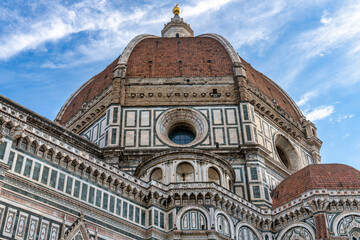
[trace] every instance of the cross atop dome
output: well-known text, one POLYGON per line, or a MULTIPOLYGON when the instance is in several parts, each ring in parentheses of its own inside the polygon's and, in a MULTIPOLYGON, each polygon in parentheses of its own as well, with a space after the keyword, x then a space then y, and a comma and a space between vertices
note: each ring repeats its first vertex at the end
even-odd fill
POLYGON ((190 26, 190 25, 183 21, 183 18, 180 18, 179 13, 180 15, 180 9, 179 4, 176 4, 174 8, 173 9, 174 16, 175 17, 171 18, 171 21, 164 25, 164 27, 161 32, 161 36, 164 37, 192 37, 194 36, 193 31, 190 26))

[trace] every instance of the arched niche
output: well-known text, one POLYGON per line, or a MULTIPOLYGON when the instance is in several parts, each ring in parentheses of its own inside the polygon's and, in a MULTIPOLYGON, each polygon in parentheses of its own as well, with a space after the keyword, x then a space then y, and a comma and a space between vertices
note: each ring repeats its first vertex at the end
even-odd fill
POLYGON ((216 168, 212 167, 208 168, 208 181, 217 183, 217 184, 221 185, 221 179, 220 174, 216 168))
POLYGON ((162 182, 163 177, 163 173, 161 168, 154 168, 151 172, 150 176, 150 180, 154 180, 160 182, 162 182))
POLYGON ((280 134, 276 134, 274 138, 274 145, 277 157, 284 167, 291 171, 295 171, 299 169, 299 158, 297 153, 294 147, 290 141, 284 136, 280 134))
POLYGON ((176 169, 176 176, 177 182, 193 182, 195 181, 194 176, 194 166, 187 162, 183 162, 178 165, 176 169))

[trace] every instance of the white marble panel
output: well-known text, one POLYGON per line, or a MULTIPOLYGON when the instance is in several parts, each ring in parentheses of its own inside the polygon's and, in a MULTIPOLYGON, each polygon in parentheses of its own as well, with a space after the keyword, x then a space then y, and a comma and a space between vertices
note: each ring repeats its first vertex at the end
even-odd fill
POLYGON ((213 110, 213 120, 214 122, 212 123, 217 124, 222 124, 222 111, 217 109, 215 110, 213 110))
POLYGON ((148 130, 144 130, 146 131, 140 131, 140 145, 145 146, 151 145, 150 144, 150 135, 148 130))
POLYGON ((134 111, 127 111, 126 116, 127 117, 126 120, 126 127, 134 127, 136 122, 135 115, 136 117, 136 112, 134 111))
POLYGON ((135 131, 126 131, 125 136, 125 146, 134 146, 135 144, 135 131))
POLYGON ((150 124, 150 112, 148 111, 141 111, 140 113, 141 117, 140 126, 149 126, 150 124))
POLYGON ((239 144, 239 138, 237 129, 233 128, 229 128, 228 132, 229 134, 229 143, 232 144, 239 144))
POLYGON ((236 122, 235 113, 235 109, 228 109, 226 110, 227 118, 227 123, 230 124, 235 124, 236 122))
POLYGON ((223 128, 216 128, 215 130, 214 128, 215 138, 215 142, 218 142, 220 144, 224 144, 224 132, 223 128))

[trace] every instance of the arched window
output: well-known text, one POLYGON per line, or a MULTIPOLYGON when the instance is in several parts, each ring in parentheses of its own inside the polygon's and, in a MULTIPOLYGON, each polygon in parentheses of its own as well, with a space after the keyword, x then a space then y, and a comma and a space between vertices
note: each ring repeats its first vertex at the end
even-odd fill
POLYGON ((259 240, 257 236, 256 235, 253 230, 246 226, 242 226, 244 227, 240 227, 238 234, 238 239, 241 240, 259 240))
POLYGON ((276 150, 281 161, 288 169, 290 166, 290 164, 287 156, 283 150, 280 148, 282 147, 276 146, 276 150))
POLYGON ((208 170, 208 181, 213 182, 214 182, 220 185, 221 181, 220 183, 220 175, 216 169, 212 167, 211 166, 208 170))
POLYGON ((221 214, 219 214, 218 213, 216 222, 217 226, 217 231, 226 236, 230 237, 231 233, 230 230, 230 226, 229 222, 225 216, 221 214))
POLYGON ((188 163, 182 163, 180 164, 179 164, 176 171, 177 175, 177 182, 193 182, 195 181, 194 176, 194 169, 192 165, 188 163))
POLYGON ((282 164, 288 169, 292 171, 296 171, 298 169, 299 165, 299 159, 298 154, 292 143, 284 136, 280 134, 277 134, 274 141, 274 146, 277 157, 282 164))
POLYGON ((207 223, 206 218, 202 212, 195 210, 190 210, 183 214, 183 215, 181 218, 181 229, 184 230, 207 230, 207 223))
POLYGON ((155 168, 152 172, 151 171, 150 180, 156 180, 154 181, 162 182, 163 174, 162 175, 162 170, 160 168, 155 168))

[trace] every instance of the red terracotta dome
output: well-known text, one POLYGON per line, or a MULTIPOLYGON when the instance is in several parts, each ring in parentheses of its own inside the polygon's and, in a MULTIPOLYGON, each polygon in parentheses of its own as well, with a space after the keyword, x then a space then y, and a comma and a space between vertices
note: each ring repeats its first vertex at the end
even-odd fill
POLYGON ((117 63, 119 58, 117 58, 101 72, 90 79, 79 88, 67 101, 63 106, 58 115, 56 120, 61 124, 64 124, 73 116, 79 111, 80 111, 84 103, 86 103, 90 101, 103 91, 110 85, 113 78, 113 71, 117 63))
POLYGON ((304 192, 315 189, 330 189, 334 190, 347 189, 360 189, 360 172, 354 168, 343 164, 312 164, 296 172, 285 179, 272 191, 273 208, 276 208, 298 197, 304 192))
POLYGON ((128 66, 126 76, 130 78, 157 77, 202 77, 229 76, 233 76, 232 62, 226 50, 221 43, 214 39, 207 37, 186 37, 184 38, 147 38, 138 43, 131 53, 127 64, 128 66))
POLYGON ((286 94, 284 90, 280 88, 277 84, 260 72, 255 69, 248 63, 243 59, 241 58, 242 63, 244 64, 247 71, 247 78, 251 84, 258 88, 258 89, 272 100, 276 100, 277 104, 290 116, 295 120, 299 121, 302 114, 292 99, 286 94))
POLYGON ((299 121, 302 114, 292 99, 276 84, 264 75, 256 70, 249 64, 238 56, 227 40, 220 36, 215 34, 207 34, 196 37, 164 38, 148 35, 140 35, 133 39, 125 49, 122 55, 109 65, 106 69, 89 80, 72 95, 63 106, 56 118, 56 121, 63 125, 71 119, 75 114, 81 110, 83 105, 89 102, 99 95, 112 84, 113 75, 113 71, 116 65, 124 58, 127 59, 123 62, 127 67, 126 74, 126 78, 178 77, 216 77, 233 76, 233 63, 241 61, 245 66, 248 81, 252 84, 272 100, 276 100, 279 106, 290 116, 296 121, 299 121))

